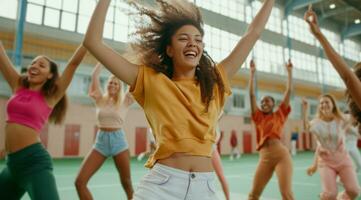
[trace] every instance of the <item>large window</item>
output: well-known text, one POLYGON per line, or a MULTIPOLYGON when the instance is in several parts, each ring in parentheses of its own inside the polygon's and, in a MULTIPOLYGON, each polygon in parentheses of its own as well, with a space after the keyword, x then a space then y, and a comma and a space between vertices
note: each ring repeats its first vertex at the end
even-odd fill
MULTIPOLYGON (((291 56, 292 62, 294 66, 293 72, 293 76, 298 79, 310 81, 314 82, 318 82, 317 69, 316 61, 316 57, 312 55, 307 54, 295 50, 291 50, 291 56)), ((288 52, 288 49, 285 49, 285 53, 287 56, 288 52)))
MULTIPOLYGON (((57 28, 69 31, 73 31, 84 34, 86 31, 92 14, 95 8, 97 1, 91 0, 28 0, 27 15, 26 20, 31 23, 57 28)), ((122 0, 115 0, 111 2, 106 18, 104 30, 104 37, 108 39, 113 39, 113 40, 126 42, 128 40, 128 36, 134 28, 134 23, 130 23, 129 16, 130 6, 122 0)))
POLYGON ((241 94, 242 93, 237 93, 235 92, 233 96, 233 104, 232 104, 234 108, 240 109, 244 109, 245 107, 245 95, 241 94))
POLYGON ((225 1, 215 0, 197 0, 195 1, 197 5, 211 11, 230 17, 236 19, 236 20, 245 21, 245 6, 246 0, 229 0, 225 1))
POLYGON ((17 0, 0 0, 0 17, 3 17, 7 18, 16 19, 17 12, 18 2, 17 0))
POLYGON ((359 62, 361 59, 359 56, 361 49, 361 45, 360 45, 355 42, 351 40, 345 40, 344 43, 344 57, 345 57, 354 61, 359 62))
POLYGON ((328 85, 334 86, 336 87, 345 88, 345 86, 342 80, 337 72, 333 67, 329 61, 330 60, 320 58, 319 57, 317 61, 320 69, 319 71, 320 71, 319 75, 322 79, 322 81, 321 83, 328 85))
MULTIPOLYGON (((305 21, 301 18, 294 16, 288 16, 288 25, 289 25, 288 29, 289 33, 288 33, 291 38, 313 45, 315 44, 315 40, 313 36, 311 34, 309 30, 309 28, 305 21)), ((285 35, 287 35, 287 28, 285 28, 285 32, 284 30, 285 35)))
MULTIPOLYGON (((279 33, 283 32, 282 31, 282 14, 281 9, 277 7, 273 7, 271 14, 268 21, 266 25, 266 29, 279 33)), ((254 18, 260 9, 262 5, 262 2, 258 1, 253 1, 252 3, 253 11, 250 7, 246 10, 248 11, 247 14, 247 23, 251 23, 252 19, 251 17, 248 17, 249 16, 253 16, 253 19, 254 18)))
POLYGON ((211 55, 212 59, 218 62, 225 58, 231 51, 235 46, 241 37, 214 27, 207 25, 204 26, 205 31, 205 35, 204 39, 205 45, 205 50, 211 55))
MULTIPOLYGON (((339 35, 338 35, 334 32, 327 29, 320 28, 322 32, 331 44, 333 47, 337 52, 342 54, 341 51, 341 40, 339 35)), ((319 43, 318 45, 320 46, 319 43)), ((318 44, 318 41, 317 42, 318 44)))
MULTIPOLYGON (((285 74, 283 63, 284 61, 282 50, 282 47, 268 43, 267 43, 260 40, 256 43, 256 45, 251 56, 254 56, 258 72, 259 71, 268 72, 272 73, 281 74, 285 74)), ((249 67, 247 62, 247 67, 249 67)))

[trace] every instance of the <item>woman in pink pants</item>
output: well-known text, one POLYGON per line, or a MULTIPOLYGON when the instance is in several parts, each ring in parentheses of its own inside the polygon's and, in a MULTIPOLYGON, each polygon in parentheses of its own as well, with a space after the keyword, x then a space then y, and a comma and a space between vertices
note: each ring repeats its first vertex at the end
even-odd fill
POLYGON ((355 171, 348 153, 345 147, 345 131, 350 125, 348 121, 344 117, 337 106, 335 100, 331 95, 326 94, 321 96, 316 117, 309 123, 307 114, 308 104, 306 100, 302 102, 304 126, 305 132, 310 131, 315 137, 317 141, 317 149, 316 149, 314 162, 311 167, 307 171, 308 175, 312 175, 318 168, 319 170, 322 184, 322 191, 320 195, 320 200, 334 200, 338 199, 345 200, 354 200, 359 196, 360 188, 355 171), (338 195, 338 189, 336 179, 338 175, 345 189, 346 190, 338 195))

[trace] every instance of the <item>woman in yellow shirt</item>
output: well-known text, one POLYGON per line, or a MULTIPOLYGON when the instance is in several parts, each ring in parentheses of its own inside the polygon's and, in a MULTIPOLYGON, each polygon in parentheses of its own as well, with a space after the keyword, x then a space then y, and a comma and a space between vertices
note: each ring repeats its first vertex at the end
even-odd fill
POLYGON ((131 46, 134 51, 132 55, 136 55, 139 62, 135 64, 130 62, 103 43, 102 38, 105 19, 110 0, 100 0, 92 16, 85 38, 84 45, 97 59, 117 77, 131 86, 131 91, 135 99, 143 109, 157 142, 157 148, 146 164, 151 170, 140 182, 133 196, 134 200, 144 199, 151 200, 194 199, 217 199, 214 190, 214 174, 211 160, 212 146, 215 141, 215 126, 227 96, 231 93, 228 81, 239 69, 263 31, 275 0, 265 0, 264 4, 244 35, 229 56, 216 65, 204 50, 203 35, 204 37, 203 23, 199 9, 194 4, 187 1, 173 1, 157 0, 158 7, 153 9, 138 4, 131 1, 140 18, 135 36, 137 36, 131 46))

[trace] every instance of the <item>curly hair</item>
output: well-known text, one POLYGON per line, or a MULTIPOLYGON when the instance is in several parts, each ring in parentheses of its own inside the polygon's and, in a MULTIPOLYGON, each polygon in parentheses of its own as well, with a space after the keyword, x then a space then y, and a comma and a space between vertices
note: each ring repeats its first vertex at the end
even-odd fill
MULTIPOLYGON (((348 89, 346 89, 346 93, 345 93, 349 110, 351 114, 357 122, 357 124, 359 124, 360 126, 361 120, 361 111, 360 109, 355 102, 352 97, 348 89)), ((361 82, 361 61, 354 66, 354 72, 355 74, 361 82)))
MULTIPOLYGON (((175 0, 156 0, 159 8, 153 8, 142 6, 133 1, 129 2, 136 10, 137 17, 138 15, 137 28, 135 34, 135 40, 130 44, 134 54, 138 56, 137 61, 145 65, 152 68, 156 71, 165 74, 167 77, 172 78, 174 69, 172 59, 167 55, 166 50, 167 46, 171 44, 171 38, 176 32, 180 28, 185 25, 191 25, 197 28, 204 37, 203 22, 199 9, 194 4, 187 1, 175 0)), ((196 70, 195 74, 198 85, 200 83, 202 103, 203 101, 207 112, 211 100, 213 99, 213 89, 216 83, 218 85, 218 89, 223 99, 224 91, 224 85, 219 73, 215 68, 216 64, 207 53, 204 50, 196 70)))

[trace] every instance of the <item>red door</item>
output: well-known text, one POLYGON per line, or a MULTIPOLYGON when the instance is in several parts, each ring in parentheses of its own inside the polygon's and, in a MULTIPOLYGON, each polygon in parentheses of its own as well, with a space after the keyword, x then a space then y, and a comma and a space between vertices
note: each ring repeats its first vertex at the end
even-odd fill
POLYGON ((361 139, 359 139, 357 144, 358 148, 361 148, 361 139))
POLYGON ((64 151, 64 155, 67 156, 78 156, 79 154, 79 148, 80 130, 80 125, 68 124, 65 128, 65 134, 64 151))
POLYGON ((143 152, 146 152, 147 138, 147 128, 143 127, 137 127, 135 137, 136 135, 135 142, 135 154, 138 155, 143 152))
POLYGON ((246 153, 252 153, 252 135, 250 131, 244 131, 243 134, 243 152, 246 153))
POLYGON ((41 142, 44 146, 46 149, 48 145, 48 124, 46 124, 43 128, 40 133, 40 138, 41 142))

